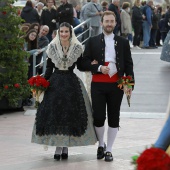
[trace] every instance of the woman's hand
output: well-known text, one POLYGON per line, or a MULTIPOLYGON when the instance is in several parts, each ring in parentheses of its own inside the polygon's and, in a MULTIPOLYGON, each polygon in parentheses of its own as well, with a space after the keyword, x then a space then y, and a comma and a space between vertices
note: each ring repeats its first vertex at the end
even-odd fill
POLYGON ((94 60, 91 62, 91 65, 98 64, 98 61, 94 60))

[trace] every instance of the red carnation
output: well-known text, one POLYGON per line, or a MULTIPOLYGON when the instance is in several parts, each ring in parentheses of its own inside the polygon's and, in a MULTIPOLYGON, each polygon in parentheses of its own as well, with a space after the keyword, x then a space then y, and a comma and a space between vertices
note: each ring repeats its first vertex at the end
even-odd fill
POLYGON ((17 83, 15 84, 14 85, 15 88, 19 88, 21 86, 17 83))
POLYGON ((149 148, 151 149, 146 149, 139 157, 137 160, 137 170, 157 170, 155 169, 164 170, 169 170, 170 168, 170 158, 168 154, 164 151, 162 149, 154 148, 149 148))
POLYGON ((7 89, 10 87, 7 85, 5 85, 4 88, 7 89))
POLYGON ((5 11, 3 11, 2 14, 5 15, 8 13, 5 11))

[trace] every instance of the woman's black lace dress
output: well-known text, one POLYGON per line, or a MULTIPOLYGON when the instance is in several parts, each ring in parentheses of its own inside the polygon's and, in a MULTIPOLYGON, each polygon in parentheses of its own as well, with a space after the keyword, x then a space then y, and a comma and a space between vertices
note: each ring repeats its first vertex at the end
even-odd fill
POLYGON ((96 143, 96 136, 94 130, 92 118, 92 111, 89 99, 86 91, 82 82, 76 75, 73 71, 75 64, 79 65, 80 58, 70 67, 66 70, 58 70, 55 66, 50 57, 47 62, 47 68, 45 76, 46 79, 49 79, 50 83, 49 88, 45 92, 43 100, 39 106, 37 110, 34 128, 32 138, 32 142, 40 144, 50 145, 55 146, 78 146, 91 145, 96 143), (55 68, 54 72, 51 71, 55 68))

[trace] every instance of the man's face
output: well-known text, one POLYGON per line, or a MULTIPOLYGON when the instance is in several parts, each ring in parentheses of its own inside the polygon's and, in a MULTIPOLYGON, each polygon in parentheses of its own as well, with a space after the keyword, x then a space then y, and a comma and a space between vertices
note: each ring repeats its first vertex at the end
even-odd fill
POLYGON ((106 34, 110 34, 113 33, 114 28, 116 24, 115 17, 112 15, 105 15, 103 18, 103 22, 101 23, 104 31, 106 34))
POLYGON ((40 31, 40 36, 46 36, 48 34, 49 30, 47 27, 42 27, 40 31))
POLYGON ((97 0, 92 0, 93 3, 97 3, 99 1, 97 0))
POLYGON ((61 4, 65 4, 67 1, 68 0, 60 0, 61 4))
POLYGON ((118 0, 114 2, 114 5, 118 6, 119 4, 119 0, 118 0))
POLYGON ((47 6, 51 8, 54 4, 54 1, 52 0, 48 0, 47 2, 47 6))

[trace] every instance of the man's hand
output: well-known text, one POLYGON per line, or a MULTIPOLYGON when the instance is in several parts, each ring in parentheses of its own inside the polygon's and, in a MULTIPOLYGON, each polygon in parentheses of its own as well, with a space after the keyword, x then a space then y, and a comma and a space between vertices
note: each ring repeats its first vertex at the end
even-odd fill
POLYGON ((103 74, 108 74, 110 69, 108 66, 101 66, 101 68, 100 69, 103 74))

